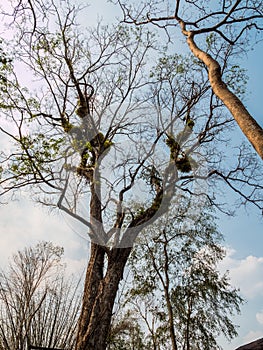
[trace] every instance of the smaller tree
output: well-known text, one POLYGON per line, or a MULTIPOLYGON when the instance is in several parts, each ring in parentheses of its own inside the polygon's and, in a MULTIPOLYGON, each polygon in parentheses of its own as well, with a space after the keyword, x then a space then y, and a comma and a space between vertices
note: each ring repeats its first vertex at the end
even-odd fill
POLYGON ((137 317, 131 314, 128 310, 118 322, 113 322, 112 325, 110 335, 108 341, 108 345, 107 350, 146 350, 148 349, 145 343, 144 338, 144 334, 141 328, 141 325, 137 317))
POLYGON ((61 260, 63 252, 63 248, 56 246, 49 242, 42 242, 33 247, 26 248, 14 255, 10 263, 6 272, 2 271, 0 275, 0 349, 13 350, 28 350, 30 345, 72 349, 75 341, 75 335, 77 322, 77 318, 80 307, 80 298, 77 293, 78 285, 71 279, 65 277, 65 266, 62 265, 61 260))
POLYGON ((236 289, 231 287, 227 273, 221 275, 217 269, 217 264, 226 256, 221 244, 223 238, 216 228, 215 219, 209 208, 204 208, 198 217, 195 210, 189 211, 188 200, 184 198, 184 205, 180 205, 181 210, 174 210, 174 216, 160 219, 157 226, 147 230, 133 251, 130 260, 130 266, 132 274, 132 283, 127 293, 127 297, 124 304, 131 314, 138 315, 143 323, 143 329, 147 329, 152 341, 151 346, 156 349, 167 349, 167 344, 172 350, 208 349, 221 349, 216 338, 221 334, 230 339, 237 335, 236 327, 228 316, 240 311, 239 306, 243 301, 236 289), (148 327, 155 322, 155 330, 148 327), (146 306, 145 301, 150 299, 151 303, 146 306), (167 339, 163 345, 162 339, 167 339), (156 343, 156 339, 161 341, 156 343))

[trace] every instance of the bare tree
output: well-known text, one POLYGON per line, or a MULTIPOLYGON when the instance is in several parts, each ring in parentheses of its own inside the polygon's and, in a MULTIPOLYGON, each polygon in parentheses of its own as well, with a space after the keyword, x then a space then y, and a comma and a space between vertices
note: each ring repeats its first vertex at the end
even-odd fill
MULTIPOLYGON (((211 185, 218 180, 229 185, 245 203, 252 203, 262 209, 262 187, 258 181, 262 173, 250 153, 244 156, 244 148, 230 167, 224 167, 223 160, 224 151, 217 146, 227 141, 227 130, 231 128, 232 120, 228 114, 222 112, 222 105, 211 90, 202 65, 198 65, 192 58, 176 55, 167 55, 157 44, 154 34, 141 27, 135 29, 119 23, 106 27, 99 23, 96 28, 88 29, 79 26, 77 19, 81 9, 67 1, 51 1, 18 2, 12 17, 11 25, 15 33, 16 54, 12 61, 3 67, 5 79, 1 93, 1 112, 6 121, 0 127, 3 137, 11 141, 10 148, 1 152, 1 194, 6 195, 29 188, 34 199, 45 205, 62 210, 83 224, 87 231, 87 237, 91 242, 81 310, 78 325, 76 349, 105 349, 116 293, 135 239, 141 231, 168 210, 172 197, 184 192, 199 202, 208 197, 212 204, 220 205, 215 199, 216 187, 211 185), (22 87, 16 67, 16 62, 35 77, 28 83, 29 88, 22 87)), ((226 59, 224 69, 230 73, 231 69, 226 59)))
POLYGON ((249 1, 235 0, 237 1, 219 1, 215 4, 201 0, 197 1, 178 0, 171 3, 167 0, 167 4, 154 1, 150 1, 134 6, 132 1, 129 2, 118 0, 124 14, 124 22, 133 23, 139 25, 151 23, 161 28, 164 28, 168 34, 171 27, 175 28, 179 27, 192 53, 206 66, 210 83, 214 92, 229 110, 242 131, 253 146, 260 157, 263 159, 263 131, 261 127, 251 115, 237 95, 222 77, 223 73, 222 55, 227 56, 234 51, 237 55, 238 50, 247 52, 249 40, 255 33, 255 41, 261 37, 262 33, 262 23, 263 15, 262 2, 253 0, 249 1), (208 51, 204 44, 206 36, 213 43, 208 51))
POLYGON ((0 330, 0 340, 1 348, 11 350, 22 349, 20 350, 29 349, 29 345, 63 348, 72 348, 75 342, 76 334, 77 317, 80 309, 80 303, 81 299, 79 294, 78 285, 79 281, 68 278, 66 278, 64 269, 61 260, 63 249, 55 246, 47 242, 42 242, 33 247, 26 248, 14 255, 10 263, 6 272, 2 271, 0 277, 0 317, 1 321, 0 330))

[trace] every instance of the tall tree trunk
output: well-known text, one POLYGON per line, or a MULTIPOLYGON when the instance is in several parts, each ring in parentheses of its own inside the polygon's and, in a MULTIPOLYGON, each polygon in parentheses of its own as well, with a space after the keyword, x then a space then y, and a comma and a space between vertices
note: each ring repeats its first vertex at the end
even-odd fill
POLYGON ((89 323, 92 311, 92 307, 95 301, 97 294, 100 282, 102 280, 103 276, 104 261, 105 251, 101 246, 91 243, 91 254, 89 262, 86 273, 82 304, 81 314, 80 314, 78 326, 77 340, 75 350, 85 349, 84 344, 84 340, 85 336, 89 323))
POLYGON ((171 301, 171 297, 169 291, 170 280, 169 273, 169 261, 170 261, 168 252, 167 248, 168 240, 166 236, 166 233, 164 231, 165 239, 165 243, 163 247, 164 251, 165 262, 164 266, 165 280, 163 280, 161 274, 160 275, 164 290, 165 296, 166 305, 168 313, 168 321, 170 337, 172 345, 172 350, 176 350, 178 349, 176 339, 174 323, 174 315, 171 301))
POLYGON ((169 293, 168 288, 165 288, 165 295, 166 305, 168 312, 168 320, 170 337, 172 345, 172 350, 178 350, 176 339, 174 324, 174 317, 171 302, 169 293))
POLYGON ((234 118, 239 126, 243 133, 247 138, 255 149, 259 156, 263 159, 263 130, 253 117, 252 117, 243 104, 236 95, 229 90, 227 86, 222 79, 221 68, 218 62, 207 53, 201 50, 196 44, 194 40, 194 33, 190 31, 185 30, 185 25, 181 20, 180 22, 183 34, 186 35, 188 45, 193 54, 205 64, 208 69, 208 75, 211 86, 216 96, 221 100, 231 113, 234 118))
POLYGON ((192 310, 192 299, 190 295, 190 302, 189 300, 188 305, 189 303, 187 312, 186 329, 185 340, 186 350, 190 350, 190 339, 191 335, 190 334, 190 325, 192 310))
POLYGON ((119 284, 123 276, 123 271, 132 248, 112 249, 108 254, 108 266, 104 277, 103 274, 103 267, 105 256, 106 258, 105 248, 92 244, 92 253, 87 270, 84 292, 82 310, 79 321, 79 326, 75 350, 106 350, 107 338, 109 332, 111 321, 113 307, 119 284))

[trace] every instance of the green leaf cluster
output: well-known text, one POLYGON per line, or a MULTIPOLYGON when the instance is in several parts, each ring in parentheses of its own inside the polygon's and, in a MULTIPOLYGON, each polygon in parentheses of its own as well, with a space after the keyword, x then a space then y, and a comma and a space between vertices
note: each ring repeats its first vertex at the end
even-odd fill
POLYGON ((19 142, 19 146, 21 150, 12 160, 10 164, 9 168, 11 172, 17 175, 23 175, 35 173, 35 169, 37 168, 42 171, 54 161, 55 161, 57 157, 61 156, 61 148, 64 142, 63 138, 47 138, 44 134, 40 133, 35 136, 24 136, 20 138, 19 142))
POLYGON ((225 73, 224 78, 225 82, 230 89, 238 96, 241 97, 245 94, 246 90, 246 86, 248 81, 248 77, 246 73, 246 70, 237 65, 234 65, 230 67, 230 69, 225 73))
POLYGON ((186 59, 181 56, 181 55, 176 54, 174 55, 166 55, 160 58, 156 66, 150 72, 150 78, 156 78, 161 81, 166 80, 171 80, 177 76, 185 73, 186 65, 187 64, 186 59))
MULTIPOLYGON (((153 348, 153 341, 165 339, 166 349, 169 345, 169 327, 170 321, 169 312, 173 314, 173 322, 178 349, 183 349, 186 339, 191 348, 204 349, 218 349, 217 338, 219 334, 223 334, 228 340, 237 335, 236 327, 229 317, 239 310, 243 300, 240 296, 237 289, 231 287, 227 273, 223 275, 217 270, 217 265, 226 255, 221 245, 223 237, 217 229, 214 215, 208 205, 188 211, 190 203, 188 197, 181 197, 181 205, 176 205, 170 215, 162 218, 152 227, 148 227, 132 252, 129 262, 132 275, 131 284, 128 289, 125 307, 129 309, 131 314, 136 314, 140 308, 140 314, 145 311, 144 302, 149 299, 148 307, 146 311, 148 319, 154 320, 156 326, 148 336, 153 340, 149 348, 153 348), (172 306, 168 313, 168 305, 172 306)), ((144 318, 141 318, 140 326, 145 329, 144 318)))

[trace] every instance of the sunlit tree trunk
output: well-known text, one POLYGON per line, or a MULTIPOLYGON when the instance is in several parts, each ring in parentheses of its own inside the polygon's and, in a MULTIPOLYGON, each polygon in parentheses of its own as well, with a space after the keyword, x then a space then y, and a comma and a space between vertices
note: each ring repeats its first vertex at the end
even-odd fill
POLYGON ((208 75, 211 86, 216 96, 221 100, 231 113, 234 118, 239 126, 243 133, 247 138, 255 149, 259 156, 263 159, 263 131, 261 127, 250 114, 245 107, 238 97, 228 89, 227 85, 222 80, 221 68, 218 62, 207 53, 201 50, 196 44, 194 40, 194 36, 192 32, 188 32, 183 30, 183 31, 187 36, 187 42, 192 53, 205 64, 208 69, 208 75))

